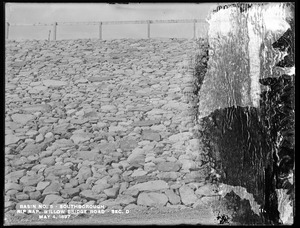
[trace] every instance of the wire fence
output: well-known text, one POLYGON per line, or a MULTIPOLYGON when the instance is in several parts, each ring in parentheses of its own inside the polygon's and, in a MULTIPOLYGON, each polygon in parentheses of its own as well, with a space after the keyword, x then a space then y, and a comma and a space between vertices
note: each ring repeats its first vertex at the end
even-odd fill
POLYGON ((111 21, 89 22, 55 22, 51 24, 40 23, 30 24, 13 24, 6 21, 6 29, 5 33, 6 40, 11 39, 11 32, 12 28, 21 30, 25 27, 41 27, 48 28, 47 35, 47 40, 57 40, 58 34, 58 27, 61 34, 65 31, 68 26, 84 26, 89 27, 93 26, 93 29, 97 29, 97 38, 101 40, 103 39, 103 34, 105 30, 102 28, 104 27, 116 25, 122 26, 129 25, 135 25, 139 24, 141 25, 146 24, 146 38, 151 38, 151 32, 152 24, 176 24, 181 23, 188 24, 192 24, 192 38, 196 38, 196 26, 201 25, 201 29, 204 34, 207 27, 207 23, 202 19, 179 19, 177 20, 146 20, 124 21, 111 21))

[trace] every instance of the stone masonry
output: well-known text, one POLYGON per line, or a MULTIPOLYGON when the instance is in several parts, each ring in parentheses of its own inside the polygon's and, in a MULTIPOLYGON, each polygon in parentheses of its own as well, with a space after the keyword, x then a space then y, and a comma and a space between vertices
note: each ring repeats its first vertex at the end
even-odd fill
POLYGON ((54 41, 24 41, 18 42, 10 41, 6 42, 5 127, 5 212, 13 213, 22 204, 90 204, 104 205, 108 208, 129 209, 166 206, 177 209, 196 206, 208 202, 214 194, 214 186, 209 183, 209 174, 212 170, 209 165, 207 155, 201 152, 195 124, 196 120, 195 80, 193 72, 193 59, 199 50, 199 41, 180 39, 156 39, 144 40, 124 39, 107 41, 92 40, 54 41))

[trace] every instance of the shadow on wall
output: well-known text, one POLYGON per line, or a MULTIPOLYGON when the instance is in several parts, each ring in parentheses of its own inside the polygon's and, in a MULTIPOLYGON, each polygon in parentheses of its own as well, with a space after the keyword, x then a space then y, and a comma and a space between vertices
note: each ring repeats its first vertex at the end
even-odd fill
MULTIPOLYGON (((294 73, 276 75, 269 73, 277 67, 294 67, 294 27, 293 16, 288 22, 290 28, 278 39, 271 43, 272 47, 264 42, 271 33, 261 29, 261 44, 257 50, 246 49, 252 39, 256 40, 258 36, 251 37, 249 30, 256 26, 252 18, 251 25, 247 29, 243 30, 251 18, 244 15, 259 15, 259 11, 253 12, 265 6, 261 4, 252 7, 252 3, 238 6, 227 6, 224 15, 228 12, 229 24, 233 23, 231 35, 218 33, 218 40, 211 36, 209 38, 209 44, 214 54, 209 57, 208 70, 199 93, 199 121, 202 130, 200 134, 205 147, 214 161, 217 172, 221 175, 220 182, 228 185, 245 187, 253 196, 256 202, 261 205, 261 214, 263 223, 272 224, 289 224, 293 223, 292 215, 294 188, 292 179, 294 167, 294 73), (253 64, 270 63, 265 67, 271 69, 267 72, 262 72, 258 69, 253 69, 253 64), (272 62, 262 59, 267 56, 275 57, 279 52, 288 54, 282 59, 274 57, 272 62), (277 193, 281 189, 286 189, 287 195, 283 197, 284 207, 277 193), (260 46, 269 47, 269 51, 260 46), (236 10, 242 6, 242 10, 236 10), (251 58, 259 58, 252 61, 251 58)), ((244 209, 244 213, 237 213, 235 218, 243 224, 258 222, 260 219, 246 220, 242 219, 250 212, 244 209)), ((294 11, 293 7, 289 5, 279 5, 278 12, 287 10, 294 11)), ((232 192, 227 194, 227 198, 235 199, 237 195, 232 192)), ((217 22, 211 23, 216 27, 217 22)))

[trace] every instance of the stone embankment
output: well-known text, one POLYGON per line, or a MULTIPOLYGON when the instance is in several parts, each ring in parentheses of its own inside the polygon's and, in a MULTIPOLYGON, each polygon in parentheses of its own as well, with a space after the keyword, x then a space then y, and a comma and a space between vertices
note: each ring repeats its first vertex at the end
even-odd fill
POLYGON ((164 206, 179 209, 204 204, 215 198, 214 187, 210 182, 211 170, 207 155, 199 151, 200 146, 196 132, 197 98, 193 93, 197 90, 193 71, 195 66, 193 62, 196 54, 205 56, 201 62, 206 62, 206 42, 181 39, 133 40, 133 39, 104 41, 88 40, 58 41, 54 42, 38 41, 6 42, 5 125, 5 212, 14 214, 21 204, 29 205, 36 204, 103 205, 108 208, 129 209, 164 206))

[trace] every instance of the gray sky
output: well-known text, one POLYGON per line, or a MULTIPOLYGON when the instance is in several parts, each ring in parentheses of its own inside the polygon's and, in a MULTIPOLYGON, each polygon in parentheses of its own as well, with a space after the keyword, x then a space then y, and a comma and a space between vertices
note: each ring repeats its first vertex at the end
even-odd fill
MULTIPOLYGON (((50 25, 54 22, 66 22, 109 21, 140 20, 197 19, 201 19, 205 20, 211 11, 217 7, 218 3, 144 3, 116 4, 94 3, 6 3, 6 21, 12 24, 24 24, 45 23, 50 25)), ((123 25, 103 26, 103 39, 134 38, 145 38, 147 30, 145 25, 135 25, 123 25)), ((193 23, 181 24, 155 24, 151 25, 151 37, 176 37, 189 38, 193 37, 193 23)), ((51 32, 52 26, 10 26, 9 35, 9 39, 45 39, 49 38, 51 32)), ((57 39, 66 39, 95 38, 99 37, 98 26, 86 26, 58 26, 57 31, 57 39)), ((206 29, 204 23, 197 23, 196 28, 196 37, 205 36, 206 29)))
POLYGON ((98 21, 121 20, 138 20, 171 19, 205 19, 209 12, 216 7, 217 3, 151 3, 112 4, 98 3, 6 3, 6 21, 13 23, 35 23, 39 22, 44 23, 51 23, 55 21, 60 22, 64 21, 68 22, 77 21, 98 21))

